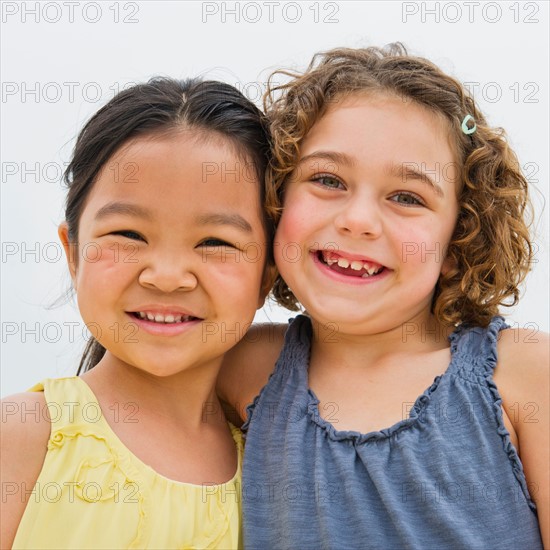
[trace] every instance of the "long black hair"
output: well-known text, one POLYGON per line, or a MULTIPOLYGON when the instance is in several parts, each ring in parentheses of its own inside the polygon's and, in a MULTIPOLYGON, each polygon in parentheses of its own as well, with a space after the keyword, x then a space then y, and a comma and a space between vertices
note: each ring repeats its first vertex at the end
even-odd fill
MULTIPOLYGON (((163 131, 174 130, 183 125, 192 128, 214 132, 231 141, 237 150, 253 162, 260 187, 261 205, 265 202, 264 180, 269 158, 270 141, 267 121, 260 110, 233 86, 221 82, 196 79, 180 80, 156 77, 145 83, 135 85, 119 93, 93 116, 86 124, 78 136, 72 159, 64 174, 64 180, 68 188, 65 211, 65 217, 70 243, 75 246, 78 242, 78 224, 87 198, 101 169, 120 147, 130 139, 163 131)), ((92 335, 86 346, 77 373, 81 374, 94 367, 105 354, 105 349, 92 335)), ((268 239, 272 241, 274 228, 268 217, 264 215, 264 223, 268 239)))

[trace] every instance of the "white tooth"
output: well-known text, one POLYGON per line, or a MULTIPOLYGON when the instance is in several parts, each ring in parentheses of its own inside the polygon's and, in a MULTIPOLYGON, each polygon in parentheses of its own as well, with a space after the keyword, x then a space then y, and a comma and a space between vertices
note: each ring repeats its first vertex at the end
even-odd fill
POLYGON ((329 256, 330 253, 325 251, 323 251, 322 254, 323 261, 330 266, 337 262, 337 260, 329 256))
POLYGON ((180 315, 178 316, 176 316, 174 320, 176 322, 181 322, 182 320, 182 316, 180 315))
POLYGON ((157 314, 154 318, 155 322, 159 322, 159 323, 164 321, 164 316, 159 314, 157 314))
POLYGON ((138 312, 139 317, 142 319, 146 318, 146 317, 145 313, 141 312, 138 312))
POLYGON ((363 268, 363 263, 360 261, 352 261, 350 266, 352 270, 359 271, 363 268))
POLYGON ((365 273, 361 275, 361 278, 368 278, 370 275, 367 273, 365 273))
POLYGON ((147 313, 147 319, 153 321, 155 320, 155 316, 149 313, 147 313))
POLYGON ((175 319, 173 315, 166 315, 164 319, 165 322, 168 323, 173 323, 175 319))
POLYGON ((377 270, 375 267, 371 267, 371 268, 367 270, 370 276, 371 275, 377 270))
POLYGON ((348 260, 344 258, 340 257, 337 261, 338 266, 344 268, 348 268, 350 264, 348 260))

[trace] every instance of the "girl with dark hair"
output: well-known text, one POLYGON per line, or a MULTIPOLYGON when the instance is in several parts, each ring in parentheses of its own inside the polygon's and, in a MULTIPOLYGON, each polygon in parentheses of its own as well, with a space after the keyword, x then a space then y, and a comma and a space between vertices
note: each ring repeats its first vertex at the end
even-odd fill
POLYGON ((226 421, 213 387, 225 352, 245 334, 257 308, 261 307, 272 282, 269 246, 272 230, 264 214, 263 180, 268 160, 269 137, 262 113, 233 87, 220 82, 179 81, 162 78, 124 90, 93 116, 79 135, 66 177, 69 188, 64 221, 59 228, 81 315, 94 335, 80 366, 81 376, 46 380, 26 392, 4 400, 20 410, 38 410, 38 416, 12 415, 2 426, 2 487, 13 487, 2 500, 2 548, 235 548, 240 546, 240 488, 242 445, 240 432, 226 421))

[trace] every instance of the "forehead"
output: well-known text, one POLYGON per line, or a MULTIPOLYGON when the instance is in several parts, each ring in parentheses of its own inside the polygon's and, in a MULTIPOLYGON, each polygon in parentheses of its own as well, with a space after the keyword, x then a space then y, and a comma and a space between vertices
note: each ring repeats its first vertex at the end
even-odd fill
POLYGON ((173 133, 136 138, 123 145, 105 164, 100 172, 88 199, 88 206, 95 206, 107 200, 129 199, 146 203, 149 209, 179 213, 208 206, 217 206, 242 210, 253 209, 255 213, 259 212, 259 185, 252 161, 240 154, 232 142, 216 134, 186 130, 173 133))
POLYGON ((334 140, 342 142, 351 147, 359 141, 368 142, 371 148, 377 144, 386 152, 400 148, 404 154, 417 148, 430 149, 438 148, 439 152, 456 160, 455 145, 449 123, 444 116, 410 99, 382 93, 356 93, 350 95, 338 96, 334 99, 324 114, 316 122, 303 142, 304 146, 314 146, 317 142, 334 140))
POLYGON ((347 166, 354 167, 364 174, 395 175, 407 179, 413 173, 431 175, 432 183, 444 182, 453 188, 456 196, 460 191, 462 184, 460 163, 450 142, 451 134, 448 122, 445 118, 415 102, 394 96, 356 94, 340 98, 330 105, 325 114, 317 121, 301 144, 299 164, 301 168, 333 171, 337 172, 347 166))

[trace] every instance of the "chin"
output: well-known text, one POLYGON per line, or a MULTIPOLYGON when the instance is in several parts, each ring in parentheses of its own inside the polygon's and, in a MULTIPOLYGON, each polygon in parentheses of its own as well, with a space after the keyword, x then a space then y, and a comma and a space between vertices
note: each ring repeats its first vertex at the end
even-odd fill
POLYGON ((160 378, 167 378, 181 373, 193 367, 186 361, 181 358, 177 359, 168 357, 162 357, 162 354, 157 354, 153 357, 149 358, 143 356, 143 355, 134 361, 128 361, 128 365, 148 375, 160 378))
POLYGON ((167 366, 166 364, 160 365, 148 364, 146 365, 140 365, 135 367, 149 375, 158 378, 168 378, 182 373, 188 370, 180 365, 178 366, 167 366))

